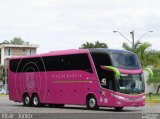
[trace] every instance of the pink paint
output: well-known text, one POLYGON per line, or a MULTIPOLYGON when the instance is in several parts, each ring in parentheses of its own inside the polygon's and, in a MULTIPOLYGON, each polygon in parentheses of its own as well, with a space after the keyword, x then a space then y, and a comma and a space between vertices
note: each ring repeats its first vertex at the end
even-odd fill
MULTIPOLYGON (((23 57, 19 57, 20 59, 25 58, 30 58, 48 56, 56 56, 60 55, 79 54, 84 53, 88 54, 89 60, 90 61, 93 72, 93 73, 86 72, 81 70, 59 71, 35 72, 12 72, 9 67, 8 71, 9 91, 9 99, 18 102, 22 102, 23 100, 23 95, 24 93, 28 93, 31 98, 33 93, 37 93, 39 97, 41 103, 50 104, 67 104, 86 105, 87 94, 91 94, 96 97, 98 106, 118 107, 133 106, 144 106, 145 99, 140 98, 144 97, 144 93, 137 95, 129 95, 120 93, 106 89, 102 88, 100 85, 98 77, 95 69, 94 64, 88 50, 87 49, 83 49, 81 50, 71 50, 57 51, 51 52, 44 54, 32 56, 23 57), (119 99, 114 96, 115 95, 120 96, 124 98, 125 99, 119 99), (135 99, 141 99, 139 100, 133 100, 135 99)), ((119 69, 121 73, 135 74, 136 73, 142 73, 142 69, 136 70, 129 70, 119 69)), ((11 58, 10 60, 14 59, 18 59, 16 57, 15 58, 11 58)))
POLYGON ((142 69, 130 70, 126 69, 118 68, 120 72, 120 73, 125 74, 136 74, 143 73, 143 70, 142 69))

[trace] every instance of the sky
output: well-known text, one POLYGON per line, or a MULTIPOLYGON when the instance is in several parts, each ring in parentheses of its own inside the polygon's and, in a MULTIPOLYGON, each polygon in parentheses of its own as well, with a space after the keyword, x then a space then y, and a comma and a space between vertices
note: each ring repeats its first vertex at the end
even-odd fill
POLYGON ((98 41, 103 42, 107 44, 109 48, 114 49, 122 49, 122 43, 128 41, 118 33, 114 33, 113 31, 118 31, 124 35, 127 39, 131 41, 131 37, 130 32, 134 30, 135 36, 135 42, 140 38, 141 42, 149 42, 152 46, 150 49, 160 50, 160 43, 158 43, 160 40, 160 0, 0 0, 0 42, 13 39, 15 37, 21 37, 24 41, 28 41, 31 44, 39 44, 38 53, 43 53, 51 51, 69 49, 78 49, 81 45, 87 41, 92 42, 98 41), (151 33, 147 31, 155 31, 151 33), (141 36, 145 35, 142 39, 141 37, 141 36))

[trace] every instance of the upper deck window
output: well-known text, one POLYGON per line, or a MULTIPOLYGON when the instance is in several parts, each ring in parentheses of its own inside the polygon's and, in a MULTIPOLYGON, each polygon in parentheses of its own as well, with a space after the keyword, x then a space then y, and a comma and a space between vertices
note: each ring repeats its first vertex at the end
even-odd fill
POLYGON ((43 58, 45 65, 46 69, 49 71, 56 71, 71 70, 81 70, 86 71, 91 73, 92 71, 88 55, 86 54, 74 54, 70 55, 56 56, 47 57, 43 57, 43 58))
POLYGON ((111 57, 113 65, 113 66, 121 68, 140 68, 141 67, 140 62, 138 59, 138 58, 135 54, 125 53, 111 53, 111 57))
POLYGON ((52 56, 38 57, 32 58, 16 59, 10 60, 10 70, 16 72, 31 72, 48 71, 58 71, 75 70, 82 70, 87 72, 92 73, 92 69, 90 63, 89 58, 87 54, 73 54, 71 55, 66 55, 56 56, 52 56))

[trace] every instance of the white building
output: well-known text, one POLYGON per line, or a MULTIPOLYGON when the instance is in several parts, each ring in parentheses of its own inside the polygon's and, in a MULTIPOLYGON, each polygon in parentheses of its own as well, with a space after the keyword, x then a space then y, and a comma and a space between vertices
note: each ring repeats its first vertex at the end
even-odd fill
POLYGON ((5 59, 7 59, 11 57, 19 56, 30 55, 36 54, 37 50, 37 48, 40 46, 31 44, 26 45, 28 44, 24 45, 20 45, 8 44, 1 44, 0 47, 0 65, 5 65, 5 59))
POLYGON ((22 45, 8 44, 0 44, 0 67, 4 69, 0 69, 0 74, 4 74, 2 75, 0 75, 0 78, 4 80, 5 84, 4 86, 1 79, 0 83, 0 87, 5 89, 6 91, 7 89, 7 69, 8 59, 12 57, 20 56, 33 55, 37 53, 37 49, 39 46, 40 45, 26 44, 22 45))

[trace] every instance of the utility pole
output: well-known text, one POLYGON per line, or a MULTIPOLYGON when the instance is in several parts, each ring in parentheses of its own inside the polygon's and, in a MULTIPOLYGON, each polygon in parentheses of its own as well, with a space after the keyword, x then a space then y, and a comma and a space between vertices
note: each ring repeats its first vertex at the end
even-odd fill
MULTIPOLYGON (((114 33, 118 33, 122 36, 130 43, 131 43, 132 47, 132 50, 135 50, 135 46, 134 35, 134 30, 130 32, 132 40, 133 41, 131 41, 122 34, 121 32, 117 31, 113 31, 114 33)), ((144 33, 138 40, 142 39, 147 33, 152 32, 154 31, 148 31, 144 33)))
POLYGON ((134 51, 135 46, 134 48, 135 41, 134 43, 134 31, 130 32, 132 40, 132 48, 134 51))

